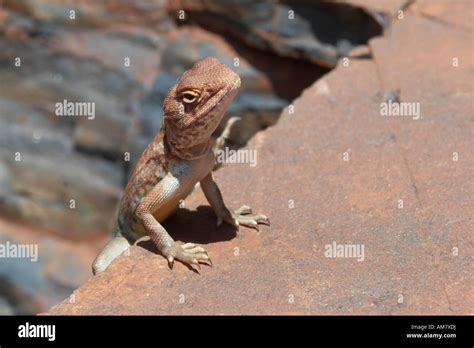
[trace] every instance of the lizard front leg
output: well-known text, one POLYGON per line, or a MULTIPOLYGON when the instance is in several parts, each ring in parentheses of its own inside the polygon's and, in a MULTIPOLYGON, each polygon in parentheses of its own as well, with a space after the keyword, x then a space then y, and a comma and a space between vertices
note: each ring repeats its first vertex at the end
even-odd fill
POLYGON ((207 199, 217 216, 217 225, 220 226, 223 221, 235 226, 243 225, 249 227, 259 230, 259 224, 269 225, 270 223, 269 218, 262 214, 251 215, 252 211, 250 207, 246 205, 241 206, 241 207, 232 213, 225 205, 220 191, 213 177, 212 172, 210 172, 205 178, 200 181, 201 187, 207 199))
POLYGON ((199 266, 199 263, 204 263, 208 262, 212 265, 211 261, 205 249, 198 247, 191 243, 187 243, 183 245, 176 243, 165 229, 156 219, 153 214, 170 202, 179 193, 180 183, 178 179, 170 174, 167 174, 139 203, 134 214, 143 225, 146 231, 160 252, 168 261, 170 268, 172 268, 175 259, 187 264, 191 264, 199 266))

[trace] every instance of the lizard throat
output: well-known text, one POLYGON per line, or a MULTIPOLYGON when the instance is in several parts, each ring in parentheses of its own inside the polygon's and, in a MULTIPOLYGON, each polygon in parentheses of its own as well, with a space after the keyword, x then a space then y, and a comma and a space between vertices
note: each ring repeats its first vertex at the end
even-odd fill
POLYGON ((164 135, 163 141, 165 149, 167 153, 175 156, 185 160, 192 160, 200 158, 204 156, 208 153, 210 146, 210 140, 206 141, 206 142, 183 148, 176 144, 173 144, 168 138, 167 134, 164 135))

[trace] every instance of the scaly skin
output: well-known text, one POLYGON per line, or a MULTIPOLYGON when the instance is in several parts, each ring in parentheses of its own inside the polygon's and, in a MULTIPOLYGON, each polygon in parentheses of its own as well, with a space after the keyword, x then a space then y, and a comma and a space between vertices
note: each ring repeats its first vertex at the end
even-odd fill
MULTIPOLYGON (((214 153, 210 146, 211 135, 220 123, 226 110, 240 87, 240 79, 238 75, 214 58, 208 57, 198 62, 189 70, 184 73, 181 78, 170 90, 164 101, 164 121, 161 129, 142 154, 127 184, 120 204, 115 236, 97 256, 92 266, 94 275, 103 272, 111 262, 128 248, 139 238, 145 235, 149 236, 172 268, 175 259, 189 265, 212 264, 205 249, 191 243, 181 244, 175 242, 161 224, 177 207, 180 200, 186 198, 198 181, 217 218, 218 226, 224 221, 235 226, 242 225, 257 229, 259 224, 269 224, 268 218, 263 214, 251 215, 251 208, 245 205, 232 213, 224 203, 221 193, 212 175, 212 171, 216 164, 214 153)), ((236 119, 232 119, 223 134, 227 134, 230 126, 236 119)), ((223 136, 216 143, 222 146, 223 136)))

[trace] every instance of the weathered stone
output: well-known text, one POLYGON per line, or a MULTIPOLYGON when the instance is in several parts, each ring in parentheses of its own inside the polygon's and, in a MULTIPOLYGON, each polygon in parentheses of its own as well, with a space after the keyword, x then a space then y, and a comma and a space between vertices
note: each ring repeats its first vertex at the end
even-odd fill
POLYGON ((474 15, 471 7, 473 3, 469 0, 454 0, 450 1, 436 0, 417 0, 409 9, 418 14, 442 23, 456 26, 461 29, 463 28, 472 31, 474 23, 474 15))
POLYGON ((358 58, 362 59, 366 58, 370 58, 371 56, 370 48, 369 47, 365 45, 361 45, 361 46, 354 47, 348 54, 347 57, 352 58, 358 58))
POLYGON ((360 7, 368 11, 375 11, 387 15, 391 17, 395 17, 398 15, 398 11, 403 10, 410 5, 410 0, 379 0, 375 1, 371 0, 342 0, 351 5, 360 7))
MULTIPOLYGON (((294 2, 169 1, 176 24, 199 23, 204 29, 182 25, 176 29, 165 10, 166 1, 5 0, 0 11, 0 202, 0 215, 51 230, 68 238, 88 240, 110 228, 113 210, 129 170, 160 124, 162 98, 182 72, 200 58, 211 55, 219 58, 242 75, 243 87, 227 115, 243 117, 231 136, 231 146, 241 146, 257 131, 276 123, 281 109, 291 103, 278 124, 251 140, 246 149, 257 150, 258 166, 228 165, 216 174, 227 203, 235 208, 245 202, 271 216, 272 226, 256 233, 243 227, 236 238, 230 226, 215 228, 215 218, 199 189, 165 225, 176 239, 204 244, 216 263, 213 269, 204 268, 200 277, 179 264, 169 273, 165 260, 144 242, 110 266, 110 270, 75 292, 75 304, 67 300, 53 309, 50 313, 101 314, 303 313, 308 314, 468 314, 473 305, 472 275, 466 271, 472 266, 472 187, 465 183, 472 175, 470 120, 472 116, 472 13, 469 1, 386 1, 350 0, 338 3, 303 1, 294 2), (422 119, 381 117, 380 104, 389 91, 399 95, 400 102, 420 102, 422 119), (95 120, 57 117, 53 106, 63 100, 96 102, 95 120), (334 242, 365 245, 365 261, 348 258, 336 259, 324 257, 325 246, 334 242), (350 66, 339 65, 334 72, 311 85, 326 72, 315 64, 332 68, 347 54, 350 66), (366 41, 391 26, 384 38, 366 41), (130 152, 132 163, 124 162, 124 152, 130 152), (21 56, 21 68, 14 66, 15 58, 21 56), (185 21, 178 17, 180 9, 185 9, 185 21), (130 67, 124 66, 124 57, 130 57, 130 67), (23 156, 20 162, 14 161, 17 151, 23 156), (310 85, 301 98, 291 101, 310 85), (75 9, 75 19, 68 18, 75 9)), ((89 276, 89 266, 95 253, 79 243, 65 243, 46 232, 3 228, 0 223, 0 241, 32 241, 40 246, 41 263, 0 261, 0 313, 35 313, 65 298, 89 276)))
POLYGON ((125 33, 119 32, 106 32, 69 30, 59 32, 52 40, 51 45, 55 52, 66 53, 71 54, 82 59, 95 59, 103 65, 113 70, 121 71, 125 73, 145 87, 150 87, 158 70, 160 63, 160 51, 155 47, 148 47, 141 42, 135 43, 125 33), (103 49, 107 46, 107 50, 103 49))
POLYGON ((355 46, 365 43, 370 38, 381 33, 382 27, 378 20, 362 9, 344 3, 332 2, 320 2, 276 3, 270 0, 238 2, 231 1, 171 0, 168 6, 174 11, 177 23, 189 20, 222 32, 227 32, 240 39, 250 46, 265 50, 269 50, 281 56, 302 59, 330 68, 334 67, 339 59, 344 56, 355 46), (185 19, 179 18, 180 10, 185 10, 185 19))
POLYGON ((146 26, 153 27, 154 30, 163 31, 169 30, 172 24, 165 10, 166 6, 166 0, 152 0, 138 1, 116 0, 97 1, 77 0, 5 0, 4 2, 5 6, 16 11, 24 13, 40 21, 48 23, 75 26, 92 27, 90 26, 103 27, 108 27, 113 26, 119 23, 138 26, 146 26))
POLYGON ((10 41, 2 41, 0 58, 2 62, 0 96, 1 125, 0 130, 0 155, 7 168, 10 180, 4 181, 0 189, 2 200, 0 204, 2 213, 31 224, 37 224, 69 237, 81 238, 106 231, 121 190, 124 173, 121 164, 102 160, 97 156, 86 156, 77 149, 93 154, 102 154, 115 158, 123 158, 129 116, 125 112, 134 101, 133 94, 139 95, 141 89, 125 77, 112 71, 67 57, 53 57, 45 50, 33 43, 25 45, 10 41), (60 117, 55 114, 55 104, 64 101, 96 102, 96 118, 92 120, 76 117, 60 117), (21 67, 14 66, 14 56, 21 57, 21 67), (129 98, 115 99, 108 96, 127 94, 129 98), (70 209, 70 199, 75 200, 76 208, 70 209), (50 59, 55 59, 55 66, 49 65, 50 59), (17 153, 22 157, 20 161, 15 160, 17 153))
POLYGON ((439 281, 434 286, 440 290, 440 298, 445 290, 450 311, 472 308, 473 301, 472 278, 466 271, 472 264, 472 259, 468 256, 473 250, 468 246, 472 240, 472 207, 472 186, 465 182, 472 174, 472 142, 471 125, 473 112, 472 101, 474 63, 472 59, 472 51, 473 33, 467 32, 460 27, 450 26, 425 18, 405 15, 404 19, 394 26, 388 40, 375 39, 370 43, 385 88, 399 89, 401 102, 419 102, 422 119, 416 121, 393 118, 389 120, 405 161, 417 202, 416 217, 419 222, 418 229, 423 238, 426 251, 430 256, 433 268, 441 274, 439 281), (411 54, 400 54, 400 47, 411 54), (455 255, 459 249, 459 256, 455 255))
POLYGON ((45 310, 54 304, 68 297, 71 291, 84 282, 90 276, 90 264, 94 257, 94 253, 98 250, 98 240, 90 240, 86 243, 71 242, 43 234, 41 230, 29 228, 7 222, 2 219, 0 223, 0 246, 5 247, 32 246, 38 252, 30 255, 38 257, 26 258, 0 257, 0 310, 5 314, 35 314, 45 310))
POLYGON ((199 276, 178 263, 172 272, 149 242, 132 247, 130 256, 120 256, 104 274, 90 280, 74 293, 78 301, 74 304, 64 302, 52 308, 49 314, 447 314, 469 314, 474 304, 472 265, 472 185, 465 185, 472 172, 472 139, 468 120, 472 115, 472 63, 468 42, 472 42, 472 34, 423 18, 415 18, 406 13, 404 20, 396 21, 387 37, 370 41, 373 60, 350 59, 348 67, 342 64, 307 90, 293 104, 294 114, 285 109, 277 125, 254 137, 245 149, 258 151, 258 165, 254 168, 247 165, 228 165, 215 174, 228 205, 236 207, 243 203, 252 204, 255 211, 268 213, 273 225, 258 232, 241 227, 237 236, 230 226, 215 228, 215 218, 201 191, 197 189, 186 201, 184 206, 164 224, 177 240, 204 244, 213 260, 214 268, 203 267, 199 276), (399 90, 400 102, 420 102, 422 118, 381 116, 381 104, 386 90, 399 90), (364 246, 364 260, 349 257, 332 258, 326 253, 334 243, 364 246), (452 55, 459 58, 459 67, 452 66, 452 55), (453 160, 454 152, 458 152, 459 160, 453 160))
MULTIPOLYGON (((0 41, 1 80, 0 91, 0 153, 3 175, 0 185, 0 213, 18 221, 37 225, 69 238, 82 239, 110 230, 110 222, 126 176, 125 152, 131 148, 142 151, 141 135, 130 137, 135 129, 133 124, 139 122, 138 113, 142 98, 157 72, 159 65, 159 53, 164 41, 156 32, 159 28, 156 24, 152 33, 146 26, 167 14, 162 11, 164 2, 133 4, 126 2, 107 2, 98 4, 85 1, 76 1, 67 3, 17 1, 5 3, 6 9, 0 14, 0 32, 7 39, 0 41), (56 115, 56 104, 64 101, 95 103, 95 114, 93 120, 82 117, 60 117, 56 115), (90 30, 97 27, 110 26, 107 32, 90 30), (71 9, 76 10, 76 19, 70 20, 68 16, 71 9), (130 58, 130 67, 125 64, 125 57, 130 58), (21 162, 14 161, 17 154, 21 155, 21 162), (108 14, 101 19, 100 12, 108 14)), ((163 20, 165 26, 172 22, 163 20)))
POLYGON ((52 134, 50 130, 39 131, 35 128, 17 127, 0 122, 0 159, 2 163, 3 180, 0 180, 0 212, 11 219, 41 226, 69 238, 84 239, 108 229, 110 218, 113 214, 115 205, 120 195, 122 176, 117 166, 73 152, 68 140, 52 134))

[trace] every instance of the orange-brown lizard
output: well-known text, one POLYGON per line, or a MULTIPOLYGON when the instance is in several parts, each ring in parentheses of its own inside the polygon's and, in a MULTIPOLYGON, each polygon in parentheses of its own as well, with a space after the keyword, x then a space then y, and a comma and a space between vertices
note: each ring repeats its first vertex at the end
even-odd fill
POLYGON ((112 261, 132 245, 136 240, 145 235, 149 236, 172 268, 175 259, 189 265, 212 264, 205 249, 191 243, 177 244, 160 223, 170 215, 184 198, 190 193, 198 181, 216 215, 218 226, 224 221, 235 226, 242 225, 258 229, 258 224, 269 224, 268 218, 263 214, 251 215, 251 208, 245 205, 232 213, 225 205, 220 191, 213 178, 212 171, 215 165, 215 156, 210 144, 211 135, 220 123, 229 105, 239 89, 241 81, 238 75, 215 58, 208 57, 198 62, 189 70, 183 73, 182 77, 170 90, 164 101, 164 118, 162 127, 140 157, 125 189, 120 205, 114 237, 97 256, 92 266, 94 275, 104 271, 112 261))

